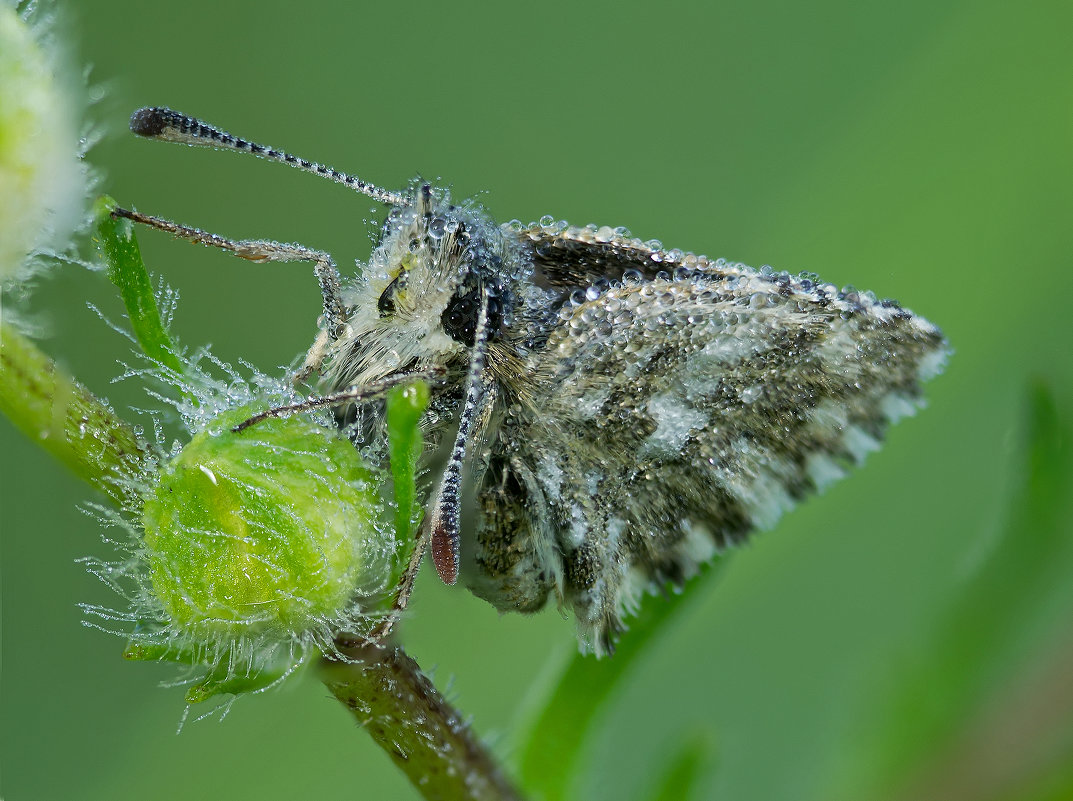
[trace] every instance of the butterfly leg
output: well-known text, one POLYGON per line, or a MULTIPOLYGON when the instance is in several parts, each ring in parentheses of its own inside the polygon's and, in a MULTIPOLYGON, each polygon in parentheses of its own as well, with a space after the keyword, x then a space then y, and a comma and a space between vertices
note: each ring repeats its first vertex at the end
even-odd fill
POLYGON ((312 397, 302 402, 271 408, 249 418, 231 429, 233 433, 239 433, 268 419, 279 418, 316 409, 369 401, 381 397, 389 390, 397 386, 418 381, 431 381, 443 375, 443 369, 434 368, 429 370, 399 373, 377 382, 359 387, 352 387, 342 391, 323 396, 312 397))
POLYGON ((161 218, 117 207, 112 212, 114 216, 124 218, 199 244, 218 248, 253 262, 279 262, 302 261, 312 262, 322 292, 323 304, 322 333, 296 378, 302 380, 318 368, 328 347, 339 336, 346 319, 346 311, 341 298, 341 281, 337 267, 329 254, 299 245, 262 240, 234 240, 161 218))

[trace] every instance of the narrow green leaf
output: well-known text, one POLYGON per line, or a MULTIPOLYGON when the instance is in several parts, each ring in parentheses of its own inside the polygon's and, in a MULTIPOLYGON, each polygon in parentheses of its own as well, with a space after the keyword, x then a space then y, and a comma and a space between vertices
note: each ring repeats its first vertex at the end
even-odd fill
POLYGON ((648 801, 689 801, 700 798, 699 791, 700 779, 709 772, 714 750, 714 746, 709 735, 705 733, 700 733, 684 742, 678 751, 669 761, 664 774, 652 793, 648 797, 648 801))
POLYGON ((142 259, 133 224, 130 220, 111 216, 116 204, 112 198, 104 196, 96 200, 94 243, 106 265, 108 277, 119 290, 135 335, 146 355, 150 358, 178 374, 183 373, 183 366, 161 320, 150 278, 142 259))
POLYGON ((523 785, 544 801, 563 801, 577 769, 583 745, 591 730, 597 715, 630 670, 673 617, 700 588, 710 583, 718 572, 718 562, 707 567, 702 575, 690 581, 682 592, 662 597, 646 597, 638 615, 629 621, 629 631, 621 640, 613 657, 599 660, 591 656, 575 655, 566 667, 531 731, 523 749, 520 767, 523 785))
POLYGON ((134 635, 140 635, 140 639, 133 639, 129 641, 123 652, 123 658, 132 661, 168 661, 191 665, 196 665, 201 661, 194 648, 185 648, 174 644, 153 642, 147 637, 151 634, 157 634, 163 631, 162 627, 154 622, 140 622, 135 627, 134 635))
MULTIPOLYGON (((189 703, 200 703, 218 695, 231 694, 236 695, 253 692, 267 688, 310 662, 314 654, 311 650, 299 660, 292 659, 289 653, 275 662, 243 674, 236 670, 236 660, 227 652, 219 656, 214 667, 206 660, 206 651, 194 646, 183 646, 165 642, 159 643, 131 640, 123 651, 123 658, 132 661, 146 661, 169 662, 210 670, 186 691, 185 700, 189 703)), ((154 623, 139 629, 157 628, 154 623)))
POLYGON ((394 486, 396 509, 395 527, 398 542, 407 543, 413 539, 412 533, 418 522, 420 512, 416 497, 416 475, 417 465, 423 449, 423 440, 418 424, 429 399, 429 390, 425 383, 417 382, 410 385, 392 389, 387 398, 387 413, 390 463, 394 486))
POLYGON ((185 700, 189 703, 200 703, 220 695, 238 695, 265 690, 310 662, 313 654, 310 650, 299 662, 284 660, 277 666, 263 668, 245 675, 234 675, 234 667, 224 662, 197 684, 190 687, 185 694, 185 700))

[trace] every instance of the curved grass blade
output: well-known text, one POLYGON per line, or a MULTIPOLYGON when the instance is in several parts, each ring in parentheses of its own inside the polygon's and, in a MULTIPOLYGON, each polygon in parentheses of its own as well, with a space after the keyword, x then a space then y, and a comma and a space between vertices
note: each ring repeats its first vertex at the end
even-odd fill
POLYGON ((576 772, 583 745, 591 730, 597 715, 636 661, 644 654, 670 620, 702 586, 706 586, 718 575, 720 561, 710 565, 681 592, 664 597, 646 597, 638 615, 630 621, 629 634, 620 641, 613 658, 600 660, 577 653, 570 661, 547 700, 523 748, 520 768, 523 785, 537 797, 549 801, 563 801, 576 772))
POLYGON ((395 521, 396 535, 400 542, 408 541, 418 522, 419 509, 416 502, 416 476, 417 464, 423 449, 423 440, 418 424, 429 399, 429 389, 422 381, 413 384, 391 390, 386 400, 389 443, 390 466, 395 487, 396 517, 395 521))
POLYGON ((700 798, 699 791, 701 778, 709 773, 714 753, 714 746, 709 735, 705 733, 699 733, 684 742, 668 762, 665 772, 651 794, 647 796, 647 801, 693 801, 700 798))

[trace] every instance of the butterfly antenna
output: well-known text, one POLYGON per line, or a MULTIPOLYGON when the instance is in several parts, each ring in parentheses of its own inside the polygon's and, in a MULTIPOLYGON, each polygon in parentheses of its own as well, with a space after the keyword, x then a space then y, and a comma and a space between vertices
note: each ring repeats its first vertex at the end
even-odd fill
POLYGON ((486 372, 488 344, 488 296, 484 295, 479 312, 466 387, 466 395, 454 444, 431 507, 429 523, 433 561, 440 577, 446 584, 452 585, 456 582, 460 566, 460 518, 462 469, 477 431, 481 429, 486 421, 486 415, 495 396, 494 385, 486 372))
POLYGON ((409 201, 404 195, 389 191, 327 166, 300 158, 279 150, 242 139, 193 117, 162 107, 146 107, 133 112, 130 121, 130 130, 134 133, 147 138, 190 145, 252 153, 263 158, 287 164, 334 181, 387 205, 407 205, 409 201))

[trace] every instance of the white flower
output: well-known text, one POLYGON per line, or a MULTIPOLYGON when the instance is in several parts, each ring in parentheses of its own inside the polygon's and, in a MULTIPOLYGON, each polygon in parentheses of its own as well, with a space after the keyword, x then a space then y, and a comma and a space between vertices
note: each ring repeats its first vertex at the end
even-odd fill
POLYGON ((24 275, 33 254, 65 252, 72 233, 82 223, 88 187, 87 170, 80 158, 79 121, 84 102, 71 90, 80 85, 81 78, 69 79, 64 72, 64 60, 49 32, 49 20, 34 10, 21 15, 8 3, 0 1, 0 283, 6 284, 24 275))

